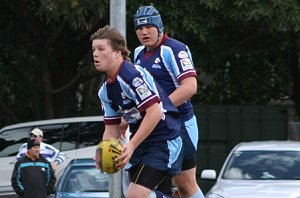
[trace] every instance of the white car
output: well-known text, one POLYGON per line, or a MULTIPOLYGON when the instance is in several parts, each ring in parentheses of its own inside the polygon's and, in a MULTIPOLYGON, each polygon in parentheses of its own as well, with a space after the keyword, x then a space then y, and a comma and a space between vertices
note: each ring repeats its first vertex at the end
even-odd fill
POLYGON ((233 148, 222 167, 218 178, 215 170, 203 170, 201 174, 201 179, 207 179, 216 180, 216 182, 206 195, 205 198, 300 198, 300 142, 292 141, 258 141, 254 142, 246 142, 240 143, 233 148))
POLYGON ((44 134, 44 142, 50 144, 63 152, 66 158, 64 162, 58 166, 56 173, 57 176, 63 172, 63 170, 72 159, 77 158, 81 158, 94 157, 96 146, 99 142, 104 130, 103 116, 88 116, 86 117, 76 117, 55 119, 35 121, 11 125, 0 129, 0 197, 5 196, 14 195, 15 193, 12 188, 11 183, 11 176, 16 160, 16 156, 21 145, 27 141, 29 133, 32 129, 37 127, 43 130, 44 134))

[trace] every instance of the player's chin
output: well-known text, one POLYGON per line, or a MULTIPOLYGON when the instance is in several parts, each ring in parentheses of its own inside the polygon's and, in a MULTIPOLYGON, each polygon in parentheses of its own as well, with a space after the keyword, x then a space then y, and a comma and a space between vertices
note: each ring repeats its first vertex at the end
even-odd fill
POLYGON ((103 71, 102 67, 98 64, 96 65, 95 66, 96 70, 102 72, 103 71))
POLYGON ((152 43, 150 39, 143 39, 142 42, 143 45, 147 47, 148 47, 153 45, 153 41, 152 43))

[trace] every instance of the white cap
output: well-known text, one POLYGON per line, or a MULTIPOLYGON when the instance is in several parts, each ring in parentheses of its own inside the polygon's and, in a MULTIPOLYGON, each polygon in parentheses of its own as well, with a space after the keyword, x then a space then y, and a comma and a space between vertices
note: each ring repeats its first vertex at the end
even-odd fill
POLYGON ((36 135, 37 136, 43 136, 43 131, 37 128, 36 128, 32 130, 31 133, 32 134, 36 135))

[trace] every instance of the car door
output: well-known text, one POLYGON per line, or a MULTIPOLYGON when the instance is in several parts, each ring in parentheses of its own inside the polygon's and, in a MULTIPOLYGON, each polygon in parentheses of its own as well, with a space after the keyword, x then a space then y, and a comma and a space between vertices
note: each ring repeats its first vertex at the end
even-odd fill
POLYGON ((0 180, 0 195, 5 194, 10 194, 13 190, 11 186, 11 177, 14 166, 16 162, 16 156, 22 144, 26 142, 27 140, 28 135, 31 128, 27 127, 23 127, 23 128, 12 129, 2 130, 0 133, 0 175, 1 179, 0 180))

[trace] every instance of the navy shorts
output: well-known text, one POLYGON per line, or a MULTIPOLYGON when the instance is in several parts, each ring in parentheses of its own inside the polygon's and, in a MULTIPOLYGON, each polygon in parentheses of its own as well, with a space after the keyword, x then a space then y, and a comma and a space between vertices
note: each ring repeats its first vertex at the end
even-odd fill
POLYGON ((181 170, 182 161, 183 157, 182 148, 183 145, 181 137, 178 137, 172 140, 165 140, 153 142, 144 142, 139 145, 135 150, 126 168, 129 172, 131 181, 132 182, 142 185, 152 190, 153 186, 158 185, 165 177, 172 176, 179 174, 181 170), (151 182, 151 185, 147 184, 151 182))

